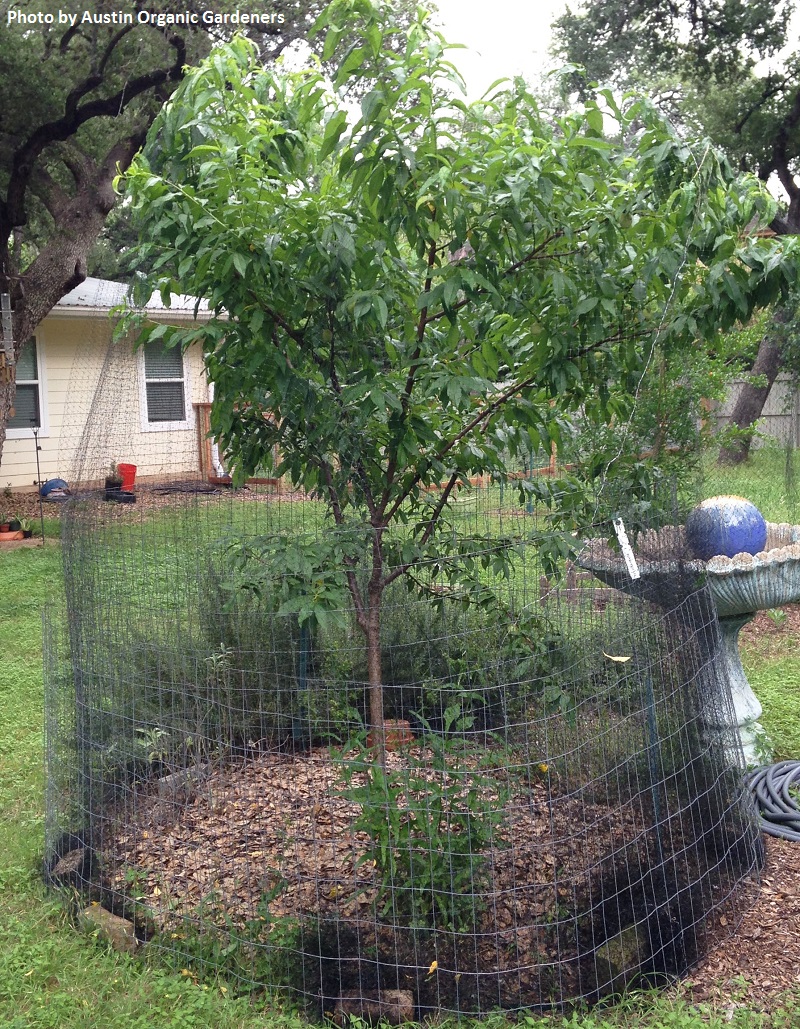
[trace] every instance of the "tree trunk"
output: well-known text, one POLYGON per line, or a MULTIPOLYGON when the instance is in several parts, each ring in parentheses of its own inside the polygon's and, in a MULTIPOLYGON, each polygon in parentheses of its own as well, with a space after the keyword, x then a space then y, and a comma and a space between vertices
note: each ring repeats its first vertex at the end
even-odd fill
POLYGON ((775 312, 774 321, 779 330, 768 333, 761 341, 756 359, 750 374, 766 377, 766 386, 760 386, 745 382, 738 397, 729 423, 743 432, 729 445, 721 449, 718 459, 718 465, 738 465, 745 461, 749 454, 755 429, 755 424, 761 415, 768 396, 782 365, 780 328, 792 319, 792 310, 785 308, 780 308, 775 312))
MULTIPOLYGON (((17 356, 38 325, 61 298, 85 280, 87 256, 116 200, 113 184, 115 176, 128 167, 142 140, 141 135, 135 135, 113 147, 102 162, 94 167, 73 196, 52 198, 52 212, 57 223, 52 236, 23 274, 19 276, 6 240, 1 263, 11 271, 0 284, 0 291, 10 292, 12 298, 14 348, 17 356)), ((5 383, 0 382, 0 463, 2 459, 9 413, 14 401, 15 382, 5 383)))
POLYGON ((380 637, 381 593, 376 590, 370 590, 369 599, 369 610, 367 616, 367 663, 368 667, 370 735, 377 762, 384 768, 386 764, 386 758, 381 643, 380 637))

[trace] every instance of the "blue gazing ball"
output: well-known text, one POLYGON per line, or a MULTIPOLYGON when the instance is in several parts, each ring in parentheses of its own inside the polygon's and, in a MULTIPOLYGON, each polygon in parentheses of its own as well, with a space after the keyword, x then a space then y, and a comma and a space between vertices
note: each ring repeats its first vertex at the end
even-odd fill
POLYGON ((692 510, 687 518, 685 528, 688 545, 695 556, 706 561, 715 556, 733 557, 741 552, 754 555, 763 550, 766 542, 767 530, 765 519, 755 505, 744 498, 730 495, 714 497, 704 501, 692 510))

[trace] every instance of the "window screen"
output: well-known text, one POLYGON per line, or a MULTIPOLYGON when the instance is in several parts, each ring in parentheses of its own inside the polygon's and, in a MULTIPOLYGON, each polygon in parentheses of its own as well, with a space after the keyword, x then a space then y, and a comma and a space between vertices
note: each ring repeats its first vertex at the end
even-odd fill
POLYGON ((144 344, 144 358, 147 417, 149 423, 172 422, 182 422, 186 420, 183 358, 178 348, 166 349, 158 340, 144 344))
POLYGON ((41 427, 40 398, 40 388, 35 337, 23 345, 16 366, 16 394, 14 404, 14 415, 8 420, 7 429, 28 429, 41 427))

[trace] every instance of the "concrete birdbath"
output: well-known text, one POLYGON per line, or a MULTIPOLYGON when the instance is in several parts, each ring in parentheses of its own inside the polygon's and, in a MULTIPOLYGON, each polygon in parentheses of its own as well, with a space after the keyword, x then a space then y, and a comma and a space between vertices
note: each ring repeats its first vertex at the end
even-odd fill
POLYGON ((758 610, 775 608, 800 600, 800 526, 766 522, 766 542, 756 554, 740 552, 732 556, 716 555, 707 560, 697 559, 688 543, 685 526, 668 526, 660 530, 641 533, 634 542, 634 554, 640 577, 632 578, 627 564, 618 553, 599 541, 589 541, 578 562, 607 585, 666 607, 677 602, 676 584, 706 579, 718 615, 721 639, 719 656, 730 684, 735 722, 740 736, 745 758, 749 765, 763 763, 765 756, 757 741, 764 731, 758 720, 763 710, 744 672, 739 652, 738 639, 741 628, 754 617, 758 610))

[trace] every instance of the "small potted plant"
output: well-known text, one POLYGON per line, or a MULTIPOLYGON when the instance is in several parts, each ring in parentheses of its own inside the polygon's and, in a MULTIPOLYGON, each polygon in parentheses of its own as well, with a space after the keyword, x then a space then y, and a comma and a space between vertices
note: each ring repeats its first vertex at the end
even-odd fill
POLYGON ((9 517, 4 515, 0 515, 0 538, 5 542, 13 541, 22 539, 23 537, 19 520, 15 516, 9 517))
POLYGON ((120 501, 123 481, 116 462, 112 462, 105 479, 105 501, 120 501))
POLYGON ((20 526, 24 539, 28 539, 32 538, 33 532, 30 520, 26 518, 20 518, 19 521, 20 526))

